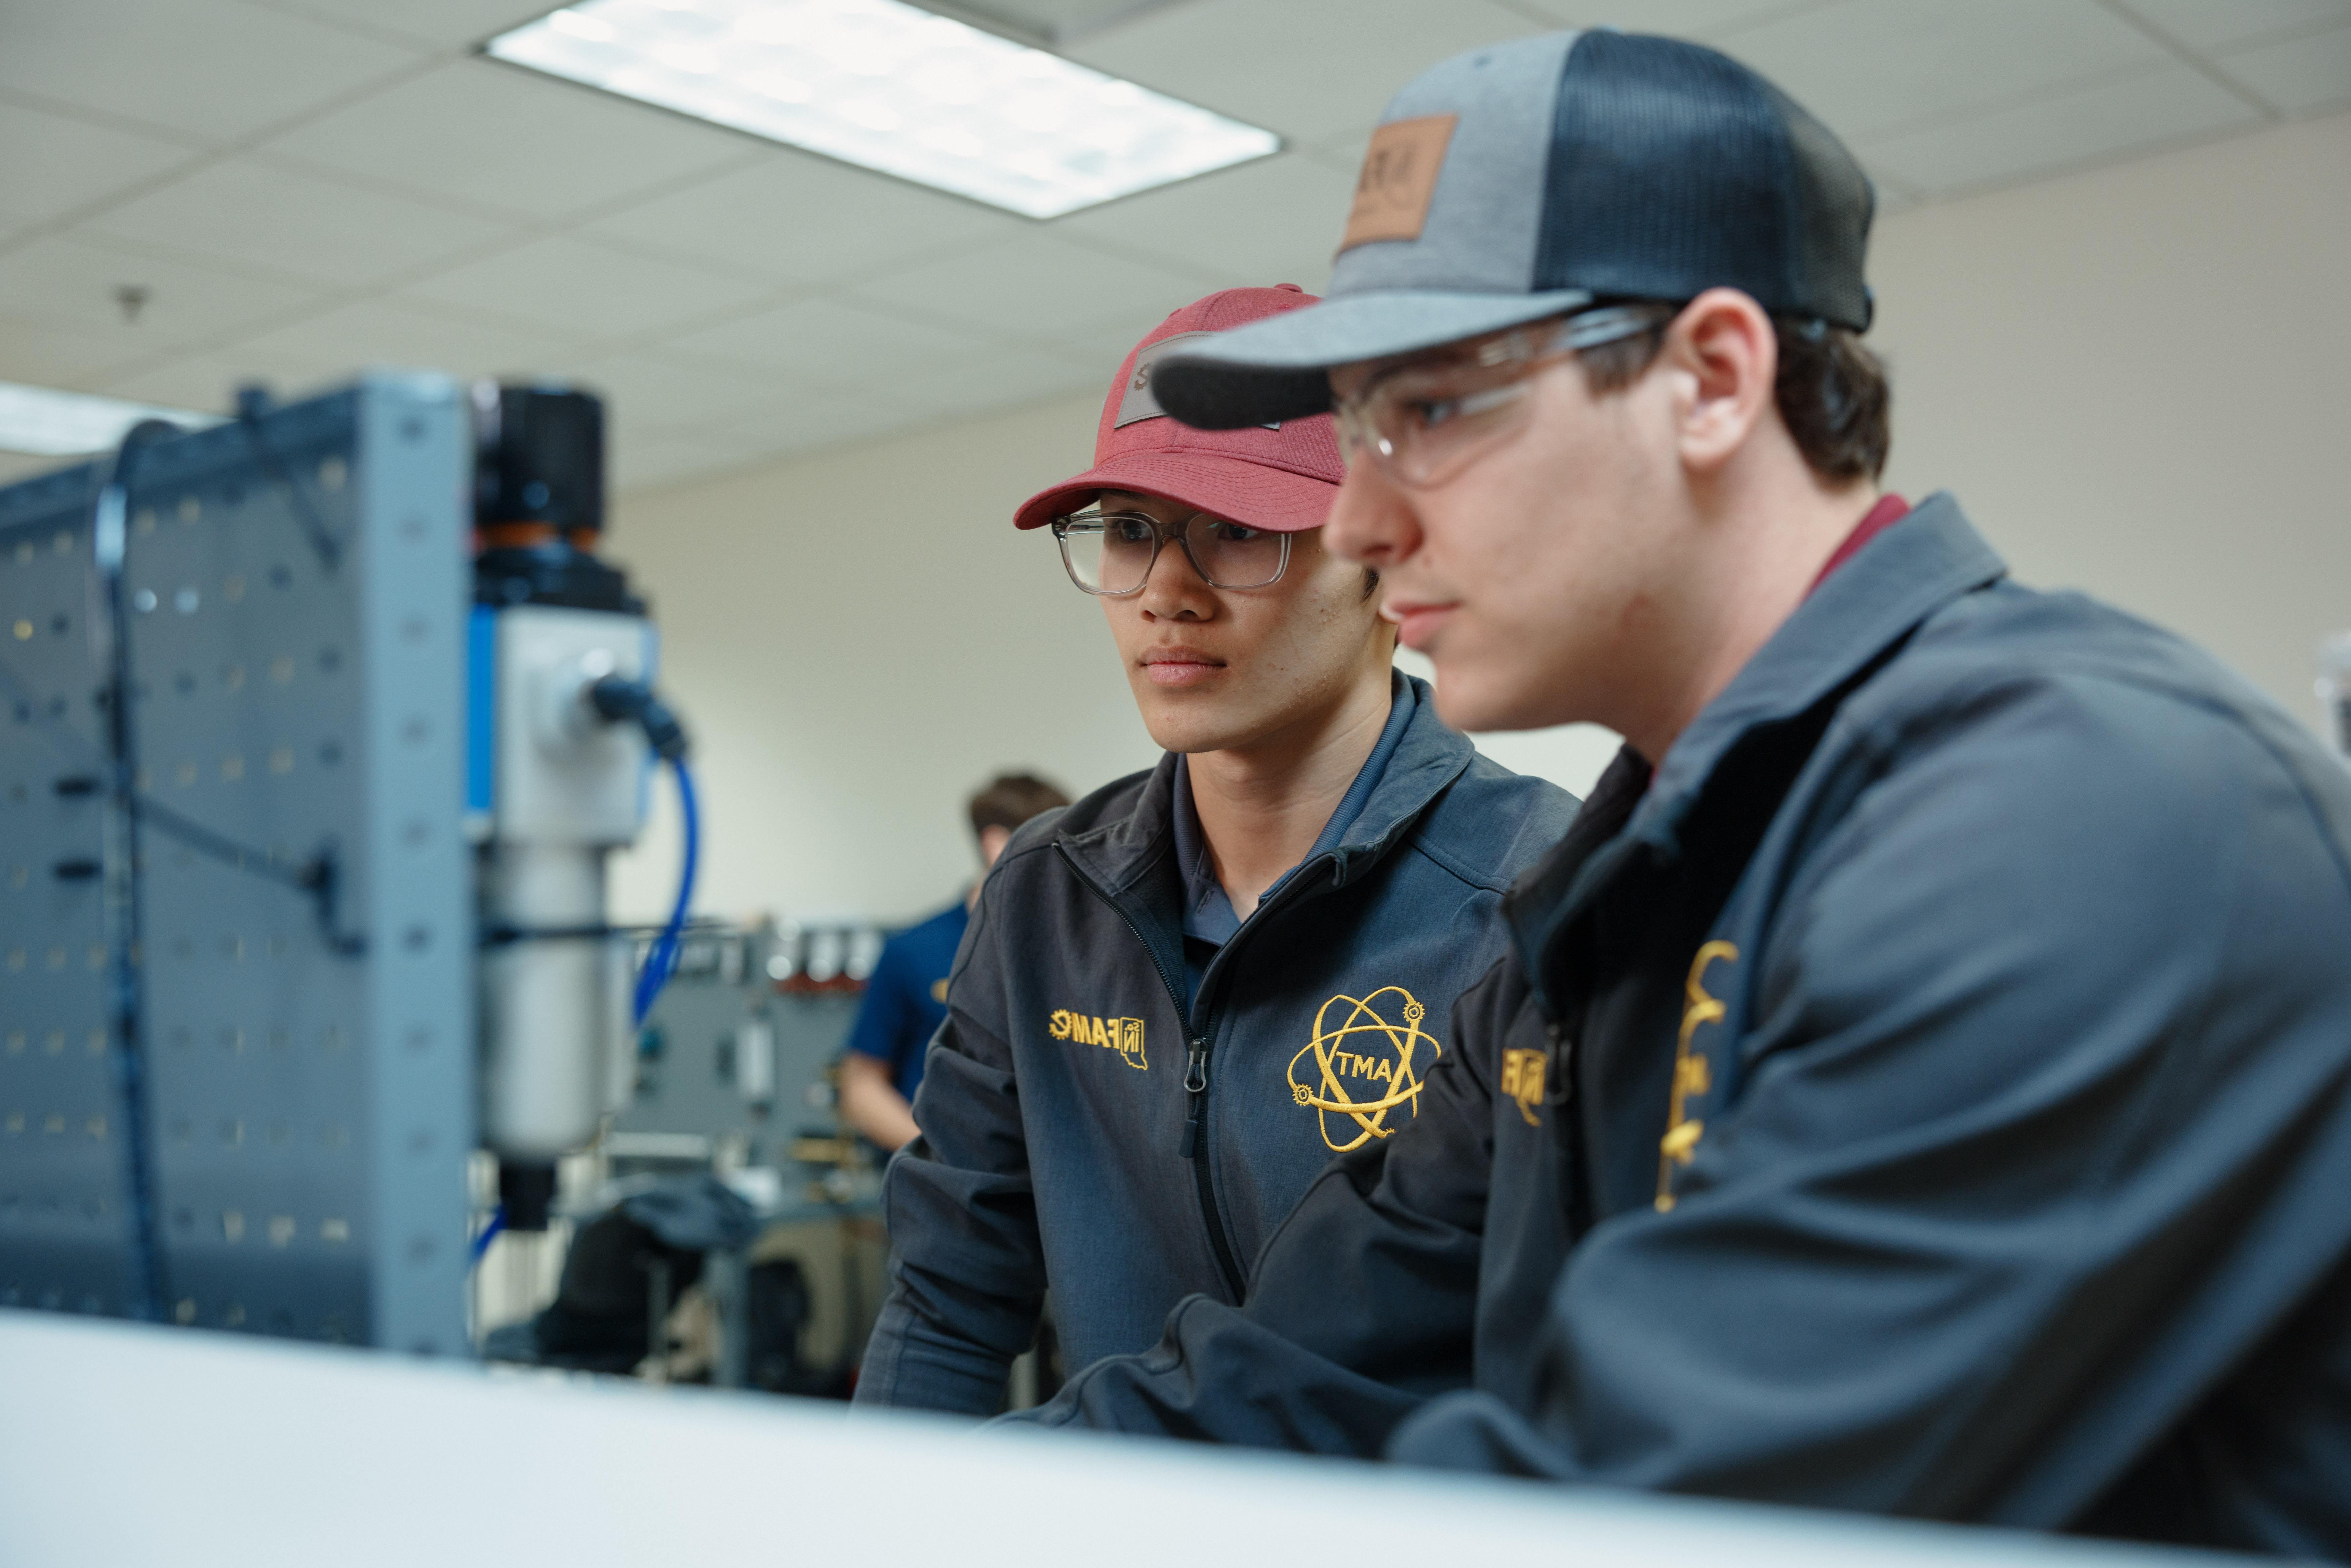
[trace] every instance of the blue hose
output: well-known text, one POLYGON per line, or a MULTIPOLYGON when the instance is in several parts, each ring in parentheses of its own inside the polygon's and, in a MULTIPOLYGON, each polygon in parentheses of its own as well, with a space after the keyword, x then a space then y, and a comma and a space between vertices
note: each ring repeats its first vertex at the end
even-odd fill
POLYGON ((478 1264, 491 1244, 505 1228, 505 1208, 501 1206, 493 1211, 491 1218, 481 1232, 475 1239, 470 1247, 469 1266, 478 1264))
POLYGON ((633 1022, 641 1027, 679 960, 682 936, 693 894, 698 864, 698 810, 690 773, 682 758, 672 758, 671 764, 679 792, 684 832, 683 864, 677 898, 668 922, 652 946, 637 981, 633 1001, 633 1022))

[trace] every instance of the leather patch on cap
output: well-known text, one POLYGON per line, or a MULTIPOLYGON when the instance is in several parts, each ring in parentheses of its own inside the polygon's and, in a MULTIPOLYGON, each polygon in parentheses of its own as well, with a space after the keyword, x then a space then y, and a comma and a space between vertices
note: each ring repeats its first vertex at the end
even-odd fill
POLYGON ((1209 332, 1196 331, 1173 335, 1146 346, 1139 351, 1126 382, 1113 428, 1119 428, 1151 418, 1165 417, 1149 381, 1155 362, 1178 345, 1212 336, 1209 332))
MULTIPOLYGON (((1152 418, 1166 417, 1165 412, 1159 404, 1151 383, 1151 374, 1157 361, 1180 345, 1218 335, 1210 331, 1195 331, 1173 335, 1147 345, 1137 352, 1135 362, 1127 378, 1113 428, 1117 429, 1152 418)), ((1280 429, 1280 422, 1271 422, 1261 428, 1280 429)))
POLYGON ((1416 240, 1421 234, 1457 116, 1446 114, 1395 120, 1376 128, 1370 141, 1340 251, 1374 241, 1416 240))

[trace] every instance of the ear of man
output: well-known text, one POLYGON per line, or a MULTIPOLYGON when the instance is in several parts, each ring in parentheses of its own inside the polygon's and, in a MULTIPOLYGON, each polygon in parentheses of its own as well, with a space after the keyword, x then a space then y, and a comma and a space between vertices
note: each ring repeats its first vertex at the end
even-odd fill
MULTIPOLYGON (((1891 448, 1890 391, 1885 366, 1855 332, 1814 319, 1772 318, 1777 361, 1773 388, 1776 411, 1805 464, 1830 488, 1881 477, 1891 448)), ((1663 351, 1666 331, 1686 307, 1668 307, 1656 329, 1586 350, 1577 357, 1587 385, 1595 397, 1623 391, 1644 377, 1663 351)))
POLYGON ((1712 288, 1695 298, 1667 327, 1656 368, 1667 377, 1677 454, 1685 470, 1697 479, 1718 477, 1771 426, 1801 462, 1782 423, 1773 398, 1779 366, 1778 337, 1771 318, 1750 296, 1729 288, 1712 288))

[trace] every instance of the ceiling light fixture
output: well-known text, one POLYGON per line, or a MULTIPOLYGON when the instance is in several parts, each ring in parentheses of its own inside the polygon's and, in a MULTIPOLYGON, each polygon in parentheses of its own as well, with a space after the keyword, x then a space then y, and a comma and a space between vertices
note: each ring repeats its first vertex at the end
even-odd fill
POLYGON ((189 411, 34 385, 0 382, 0 451, 42 456, 78 455, 104 451, 117 444, 127 431, 144 419, 161 419, 195 429, 220 423, 219 417, 189 411))
POLYGON ((898 0, 585 0, 493 38, 483 49, 489 56, 1032 216, 1045 219, 1277 152, 1279 136, 898 0))

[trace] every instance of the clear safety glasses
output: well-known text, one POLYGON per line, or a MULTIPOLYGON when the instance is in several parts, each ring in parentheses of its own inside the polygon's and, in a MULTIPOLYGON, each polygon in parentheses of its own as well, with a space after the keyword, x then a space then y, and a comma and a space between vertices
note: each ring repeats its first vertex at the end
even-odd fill
POLYGON ((1107 597, 1126 597, 1142 590, 1158 554, 1171 538, 1178 544, 1197 575, 1211 587, 1231 590, 1264 587, 1281 578, 1290 555, 1290 535, 1247 526, 1205 513, 1194 514, 1178 525, 1166 524, 1144 513, 1091 508, 1052 521, 1051 527, 1071 580, 1086 593, 1107 597))
POLYGON ((1531 380, 1539 370, 1577 352, 1662 328, 1675 314, 1671 307, 1642 304, 1604 307, 1559 319, 1535 323, 1488 339, 1468 352, 1409 361, 1379 372, 1334 407, 1345 457, 1351 465, 1367 455, 1406 486, 1426 487, 1442 484, 1524 423, 1531 380))

